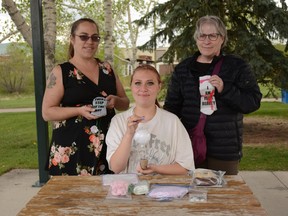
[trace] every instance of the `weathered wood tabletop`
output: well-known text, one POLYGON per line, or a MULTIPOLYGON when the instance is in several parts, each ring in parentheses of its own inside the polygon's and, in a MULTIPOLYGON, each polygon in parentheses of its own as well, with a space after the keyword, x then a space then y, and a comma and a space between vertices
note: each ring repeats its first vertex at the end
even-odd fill
MULTIPOLYGON (((259 202, 241 176, 237 175, 235 176, 224 176, 228 184, 221 188, 207 188, 208 194, 207 202, 197 202, 199 203, 189 202, 188 195, 180 200, 175 200, 168 202, 163 202, 152 200, 144 195, 132 195, 132 200, 116 200, 106 199, 108 188, 103 186, 101 176, 55 176, 48 181, 41 189, 27 204, 18 214, 20 216, 62 215, 166 215, 174 215, 178 216, 187 215, 199 215, 203 216, 216 215, 226 216, 237 215, 249 215, 253 216, 260 215, 268 215, 261 206, 259 202)), ((192 176, 141 176, 139 180, 148 180, 150 184, 162 183, 189 185, 192 176)))

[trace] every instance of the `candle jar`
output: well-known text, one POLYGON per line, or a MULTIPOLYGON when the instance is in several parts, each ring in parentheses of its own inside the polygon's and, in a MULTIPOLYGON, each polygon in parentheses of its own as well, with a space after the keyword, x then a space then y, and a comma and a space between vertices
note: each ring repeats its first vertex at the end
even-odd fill
POLYGON ((148 164, 147 149, 146 144, 140 144, 139 154, 140 156, 140 165, 142 169, 147 169, 148 164))
POLYGON ((140 159, 140 165, 142 169, 147 169, 148 163, 148 146, 151 136, 151 135, 147 130, 143 129, 141 129, 136 132, 134 136, 135 141, 138 143, 138 151, 140 159))

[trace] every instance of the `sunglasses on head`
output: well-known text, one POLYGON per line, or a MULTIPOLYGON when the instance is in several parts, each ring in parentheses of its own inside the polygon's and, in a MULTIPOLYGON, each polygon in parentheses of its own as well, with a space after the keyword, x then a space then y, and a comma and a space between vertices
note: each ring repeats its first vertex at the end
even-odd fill
POLYGON ((101 38, 99 35, 90 35, 92 36, 84 35, 74 35, 77 36, 82 40, 80 41, 87 41, 91 38, 92 41, 95 42, 99 42, 101 38))

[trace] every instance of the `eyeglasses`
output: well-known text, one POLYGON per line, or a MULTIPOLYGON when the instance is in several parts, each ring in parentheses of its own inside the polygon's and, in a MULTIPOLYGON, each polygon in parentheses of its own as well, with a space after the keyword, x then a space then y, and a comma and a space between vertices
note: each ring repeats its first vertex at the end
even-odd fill
POLYGON ((221 34, 218 33, 214 33, 210 34, 199 34, 197 37, 197 38, 199 41, 203 41, 208 37, 209 40, 212 41, 216 41, 217 40, 219 35, 221 34))
POLYGON ((99 35, 90 35, 92 36, 84 35, 74 35, 77 36, 82 40, 80 41, 87 41, 91 38, 92 41, 95 42, 99 42, 101 38, 99 35))

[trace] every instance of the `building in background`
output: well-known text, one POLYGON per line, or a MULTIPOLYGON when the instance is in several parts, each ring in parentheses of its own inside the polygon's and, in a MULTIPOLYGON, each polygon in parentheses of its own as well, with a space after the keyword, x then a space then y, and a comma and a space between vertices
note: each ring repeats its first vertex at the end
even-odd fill
MULTIPOLYGON (((161 47, 152 52, 137 50, 136 53, 136 59, 134 63, 131 58, 132 54, 132 49, 121 49, 122 53, 121 57, 114 55, 114 57, 118 58, 125 66, 126 69, 122 72, 124 76, 131 75, 133 71, 133 69, 142 64, 150 64, 152 65, 159 71, 160 75, 164 75, 169 74, 173 72, 174 68, 178 63, 176 60, 173 64, 166 63, 162 61, 162 58, 164 54, 167 50, 169 48, 165 47, 161 47)), ((0 46, 0 62, 2 62, 8 59, 10 57, 7 53, 7 48, 9 44, 10 43, 1 43, 0 46)))
POLYGON ((153 51, 153 52, 137 50, 136 53, 136 59, 134 62, 131 57, 132 55, 132 49, 124 49, 123 48, 122 53, 125 59, 126 66, 126 70, 123 75, 125 76, 130 75, 132 74, 133 70, 133 69, 142 64, 148 64, 152 65, 159 71, 160 75, 170 74, 172 71, 173 73, 174 67, 179 63, 176 61, 172 64, 167 63, 162 61, 162 58, 164 54, 168 48, 164 47, 160 47, 153 51))

